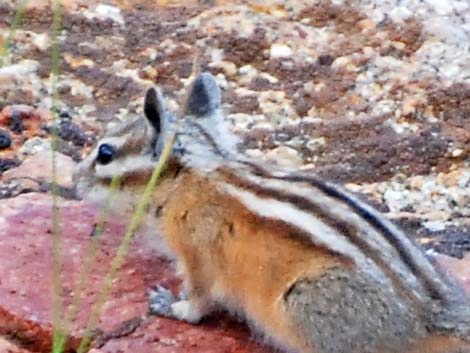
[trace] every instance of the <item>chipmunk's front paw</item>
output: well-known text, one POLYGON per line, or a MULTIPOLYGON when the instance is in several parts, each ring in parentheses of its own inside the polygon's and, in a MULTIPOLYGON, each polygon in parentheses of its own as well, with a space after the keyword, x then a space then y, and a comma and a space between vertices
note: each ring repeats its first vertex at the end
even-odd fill
POLYGON ((187 300, 185 292, 180 293, 180 300, 176 300, 172 292, 159 284, 149 292, 149 303, 150 313, 169 318, 171 318, 192 323, 196 323, 200 321, 203 315, 202 309, 201 311, 198 305, 194 305, 190 300, 187 300))
POLYGON ((165 317, 173 318, 174 317, 172 309, 172 305, 176 300, 172 292, 166 288, 158 284, 155 288, 150 290, 149 295, 149 308, 151 313, 154 314, 165 317))

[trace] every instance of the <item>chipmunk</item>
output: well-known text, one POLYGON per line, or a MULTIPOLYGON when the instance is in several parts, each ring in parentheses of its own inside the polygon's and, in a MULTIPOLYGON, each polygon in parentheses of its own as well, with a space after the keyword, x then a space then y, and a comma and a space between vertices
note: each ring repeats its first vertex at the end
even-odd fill
POLYGON ((203 72, 193 81, 182 116, 178 120, 166 109, 164 98, 159 88, 153 87, 146 92, 143 116, 125 123, 100 140, 96 148, 80 163, 74 176, 80 195, 106 189, 113 175, 121 175, 122 185, 120 193, 125 194, 128 205, 135 205, 172 131, 176 129, 170 158, 153 195, 149 212, 162 225, 165 238, 183 272, 185 296, 177 300, 170 291, 159 285, 150 295, 150 307, 154 313, 195 324, 216 308, 224 308, 243 317, 269 343, 288 352, 313 353, 426 353, 470 352, 470 307, 461 291, 404 233, 377 211, 341 187, 312 176, 255 161, 237 152, 237 140, 230 132, 221 107, 221 92, 213 76, 203 72))

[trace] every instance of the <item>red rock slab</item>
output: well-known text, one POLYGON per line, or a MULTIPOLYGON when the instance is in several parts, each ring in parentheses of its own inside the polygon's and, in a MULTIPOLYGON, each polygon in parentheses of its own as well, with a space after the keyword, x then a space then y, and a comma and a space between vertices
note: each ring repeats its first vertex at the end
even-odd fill
POLYGON ((236 353, 267 353, 272 351, 267 347, 262 345, 251 339, 248 331, 245 326, 221 317, 212 317, 197 325, 186 324, 167 319, 155 317, 152 317, 145 321, 131 334, 127 336, 114 338, 110 340, 95 353, 136 352, 181 353, 187 352, 196 353, 221 353, 225 352, 236 353))
MULTIPOLYGON (((98 325, 103 352, 268 352, 253 342, 247 329, 224 318, 212 318, 197 327, 167 319, 147 316, 147 290, 157 282, 175 289, 180 281, 174 275, 170 261, 152 247, 144 237, 138 234, 132 244, 104 305, 104 310, 98 325)), ((50 352, 53 290, 52 281, 52 223, 51 218, 52 200, 50 195, 31 193, 0 201, 0 267, 0 335, 16 336, 22 346, 36 352, 50 352)), ((61 199, 59 211, 61 234, 63 304, 70 307, 72 295, 77 285, 95 223, 99 213, 97 207, 88 203, 61 199)), ((112 215, 97 244, 96 259, 87 282, 79 312, 72 326, 72 339, 68 348, 73 349, 77 344, 84 331, 93 304, 126 228, 126 219, 112 215)))
MULTIPOLYGON (((32 178, 38 180, 52 181, 52 151, 48 150, 40 151, 33 155, 25 159, 21 165, 15 168, 10 169, 3 173, 2 180, 6 181, 19 178, 32 178)), ((55 155, 57 168, 56 182, 60 185, 66 187, 73 187, 72 172, 76 165, 76 163, 68 156, 57 152, 55 155)))
POLYGON ((0 352, 5 353, 31 353, 31 352, 21 348, 4 338, 0 337, 0 352))

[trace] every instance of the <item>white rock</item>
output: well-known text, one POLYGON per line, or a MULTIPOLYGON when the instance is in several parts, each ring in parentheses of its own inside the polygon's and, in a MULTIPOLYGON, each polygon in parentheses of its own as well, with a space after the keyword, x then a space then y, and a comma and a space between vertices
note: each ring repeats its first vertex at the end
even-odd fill
POLYGON ((253 66, 248 64, 249 65, 245 65, 239 68, 239 73, 242 75, 246 75, 252 73, 250 74, 255 74, 257 70, 253 66))
POLYGON ((468 2, 466 1, 455 1, 453 4, 454 9, 459 12, 462 12, 468 10, 469 6, 470 6, 468 2))
POLYGON ((250 157, 252 158, 261 159, 263 156, 263 152, 261 150, 257 149, 247 149, 246 151, 245 149, 245 154, 250 157))
POLYGON ((428 222, 423 222, 423 224, 422 225, 429 230, 433 232, 441 231, 445 229, 446 227, 446 223, 441 221, 426 221, 428 222))
POLYGON ((236 66, 233 62, 221 60, 222 61, 213 62, 209 64, 209 67, 214 68, 219 68, 223 70, 228 76, 232 76, 236 75, 237 71, 237 67, 236 66))
POLYGON ((402 22, 402 21, 407 19, 413 15, 413 14, 407 7, 403 6, 398 6, 394 8, 388 13, 388 14, 393 21, 396 22, 402 22))
POLYGON ((270 52, 270 57, 273 59, 287 58, 292 56, 293 52, 291 48, 288 45, 275 43, 271 45, 270 52))
POLYGON ((32 60, 24 60, 20 62, 19 63, 7 66, 1 67, 0 70, 0 77, 3 76, 13 76, 18 77, 32 73, 36 71, 39 66, 39 62, 32 60))
POLYGON ((456 149, 452 151, 452 157, 455 158, 460 157, 463 153, 464 151, 461 149, 456 149))
POLYGON ((272 161, 277 163, 282 166, 291 167, 300 167, 303 163, 303 161, 299 154, 296 150, 286 146, 280 146, 268 152, 265 157, 268 161, 272 161))
POLYGON ((390 189, 387 189, 384 194, 383 197, 386 203, 391 210, 392 211, 397 212, 395 211, 400 211, 405 205, 403 201, 403 195, 401 192, 390 189))
POLYGON ((446 15, 450 13, 453 9, 452 2, 448 0, 425 0, 425 2, 432 6, 437 13, 441 15, 446 15))
POLYGON ((35 36, 34 37, 32 41, 33 45, 41 51, 45 51, 46 50, 50 47, 51 43, 51 41, 49 35, 46 33, 42 33, 35 36))
MULTIPOLYGON (((21 165, 15 168, 7 170, 3 175, 3 180, 6 181, 17 178, 26 178, 40 179, 48 181, 52 181, 52 152, 49 150, 43 150, 25 159, 21 165)), ((73 186, 72 173, 76 164, 70 157, 56 152, 57 178, 57 183, 63 186, 68 187, 73 186)))
POLYGON ((115 22, 116 22, 122 26, 124 26, 125 22, 120 9, 114 6, 109 5, 105 4, 98 4, 93 12, 88 10, 83 12, 84 16, 89 19, 93 19, 96 18, 101 20, 110 19, 115 22))
POLYGON ((20 153, 24 155, 32 155, 45 150, 50 150, 51 148, 50 142, 42 138, 38 137, 33 137, 25 142, 21 148, 19 150, 20 153))

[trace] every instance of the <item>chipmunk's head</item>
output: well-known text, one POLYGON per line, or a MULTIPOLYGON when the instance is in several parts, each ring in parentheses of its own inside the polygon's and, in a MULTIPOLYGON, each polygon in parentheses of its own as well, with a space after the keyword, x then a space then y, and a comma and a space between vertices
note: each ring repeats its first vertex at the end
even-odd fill
POLYGON ((121 184, 121 191, 126 190, 137 195, 145 186, 171 134, 176 133, 171 156, 171 165, 204 169, 213 167, 234 150, 235 140, 226 127, 224 117, 221 111, 221 97, 220 90, 212 75, 204 73, 198 76, 192 84, 182 116, 176 121, 172 114, 167 110, 163 96, 158 88, 150 88, 145 95, 143 111, 143 116, 129 121, 111 130, 100 140, 92 151, 78 166, 74 174, 78 195, 100 196, 106 194, 109 185, 114 176, 120 176, 121 184))
POLYGON ((108 131, 99 141, 89 155, 80 162, 73 176, 79 196, 89 195, 94 196, 101 196, 107 189, 113 177, 119 176, 123 188, 138 189, 145 184, 157 162, 160 153, 169 130, 172 118, 170 113, 166 110, 163 97, 158 88, 150 88, 146 94, 144 102, 144 117, 135 118, 125 122, 108 131))

